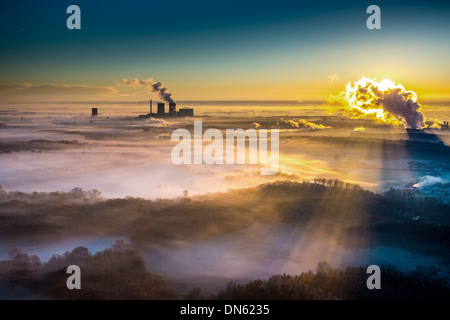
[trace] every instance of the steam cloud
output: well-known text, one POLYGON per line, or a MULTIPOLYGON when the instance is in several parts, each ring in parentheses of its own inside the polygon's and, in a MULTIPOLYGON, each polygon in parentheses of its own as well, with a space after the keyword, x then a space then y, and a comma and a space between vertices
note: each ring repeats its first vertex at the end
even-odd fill
POLYGON ((358 81, 354 83, 348 83, 344 91, 337 96, 329 99, 333 105, 340 106, 336 108, 345 112, 343 113, 356 119, 366 117, 371 117, 381 123, 387 123, 395 125, 403 125, 409 128, 420 129, 425 127, 425 117, 422 111, 422 107, 417 101, 417 96, 415 92, 406 90, 401 84, 396 84, 387 79, 377 83, 377 80, 363 77, 358 81))
POLYGON ((311 122, 308 121, 304 119, 299 119, 298 121, 292 120, 284 120, 284 122, 290 124, 292 127, 297 128, 303 127, 306 128, 310 128, 316 130, 326 129, 331 128, 330 126, 326 126, 322 124, 318 124, 311 122))
POLYGON ((154 80, 150 78, 144 80, 140 80, 136 78, 132 78, 134 79, 122 79, 120 83, 121 85, 130 86, 139 86, 141 85, 146 87, 153 92, 157 93, 160 98, 164 101, 170 103, 175 103, 174 99, 172 98, 172 94, 168 92, 168 89, 160 82, 154 82, 154 80))
POLYGON ((422 177, 421 177, 419 182, 413 185, 413 187, 417 188, 428 187, 432 186, 436 184, 443 183, 447 183, 447 181, 446 180, 439 177, 429 176, 424 176, 422 177))

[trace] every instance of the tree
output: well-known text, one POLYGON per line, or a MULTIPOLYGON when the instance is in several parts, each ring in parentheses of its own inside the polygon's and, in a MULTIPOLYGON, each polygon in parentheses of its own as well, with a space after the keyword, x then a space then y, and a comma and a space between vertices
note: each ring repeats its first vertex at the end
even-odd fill
POLYGON ((329 263, 326 262, 326 261, 323 261, 319 262, 316 268, 317 275, 321 275, 326 276, 330 274, 332 270, 332 268, 329 263))

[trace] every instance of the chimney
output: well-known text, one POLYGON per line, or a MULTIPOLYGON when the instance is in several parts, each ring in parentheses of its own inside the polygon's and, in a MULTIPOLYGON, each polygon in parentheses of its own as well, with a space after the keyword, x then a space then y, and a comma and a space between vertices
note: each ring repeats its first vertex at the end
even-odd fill
POLYGON ((165 104, 163 103, 159 103, 157 104, 158 108, 157 113, 159 115, 164 115, 165 113, 165 104))
POLYGON ((150 116, 152 113, 152 101, 150 98, 150 116))
POLYGON ((176 103, 169 103, 169 115, 175 116, 176 114, 176 103))

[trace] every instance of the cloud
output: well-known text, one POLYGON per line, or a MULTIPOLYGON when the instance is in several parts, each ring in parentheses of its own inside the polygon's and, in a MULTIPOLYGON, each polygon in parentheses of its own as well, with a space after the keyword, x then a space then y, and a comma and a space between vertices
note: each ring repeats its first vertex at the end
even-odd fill
POLYGON ((12 92, 18 91, 29 88, 33 85, 28 83, 24 83, 22 84, 16 84, 4 85, 0 85, 0 95, 12 92))
POLYGON ((417 95, 414 91, 406 90, 401 84, 397 84, 387 79, 380 82, 374 79, 363 77, 355 83, 348 83, 343 91, 337 96, 330 96, 329 100, 330 104, 330 111, 337 110, 341 111, 346 115, 354 119, 369 117, 380 123, 384 123, 399 126, 404 126, 408 128, 419 129, 424 128, 426 119, 423 113, 421 104, 417 102, 417 95))
POLYGON ((333 75, 328 76, 328 79, 330 79, 330 83, 333 83, 335 81, 340 81, 340 80, 337 74, 335 73, 331 74, 333 75))
POLYGON ((413 187, 418 188, 429 187, 438 184, 443 184, 448 182, 444 179, 440 177, 430 176, 424 176, 420 178, 419 182, 413 185, 413 187))
POLYGON ((304 128, 310 128, 316 130, 327 129, 331 128, 330 126, 326 126, 322 124, 318 124, 311 122, 308 121, 304 119, 299 119, 298 121, 292 120, 284 120, 284 122, 290 124, 292 127, 297 128, 303 127, 304 128))
POLYGON ((25 84, 1 85, 0 88, 0 100, 10 102, 27 102, 31 101, 44 102, 65 101, 69 102, 76 101, 88 101, 101 99, 105 99, 113 97, 118 93, 117 89, 111 86, 99 86, 79 85, 57 84, 52 84, 38 85, 27 83, 25 84))
POLYGON ((140 80, 136 78, 131 78, 133 79, 123 79, 119 82, 117 83, 118 85, 138 87, 139 86, 143 86, 147 88, 152 92, 153 92, 157 93, 160 98, 164 101, 169 103, 173 103, 175 102, 171 96, 173 95, 167 91, 169 90, 160 82, 156 82, 151 78, 140 80))

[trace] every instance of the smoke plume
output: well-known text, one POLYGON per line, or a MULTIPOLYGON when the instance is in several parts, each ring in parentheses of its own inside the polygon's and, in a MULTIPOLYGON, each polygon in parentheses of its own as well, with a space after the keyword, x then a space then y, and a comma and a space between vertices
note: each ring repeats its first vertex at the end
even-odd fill
POLYGON ((397 84, 387 79, 377 83, 377 80, 363 77, 358 81, 354 83, 348 83, 344 91, 335 96, 330 97, 331 111, 341 111, 352 118, 357 119, 365 117, 370 117, 380 123, 385 123, 392 124, 397 126, 402 125, 408 128, 420 129, 425 127, 425 117, 422 111, 422 107, 417 101, 417 96, 415 92, 406 90, 401 84, 397 84))
POLYGON ((146 87, 151 91, 157 93, 160 98, 164 101, 170 103, 175 103, 174 99, 172 98, 172 94, 168 92, 168 89, 160 82, 154 82, 154 80, 150 78, 144 80, 140 80, 136 78, 132 78, 134 79, 122 79, 120 83, 121 85, 130 86, 139 86, 141 85, 146 87))

